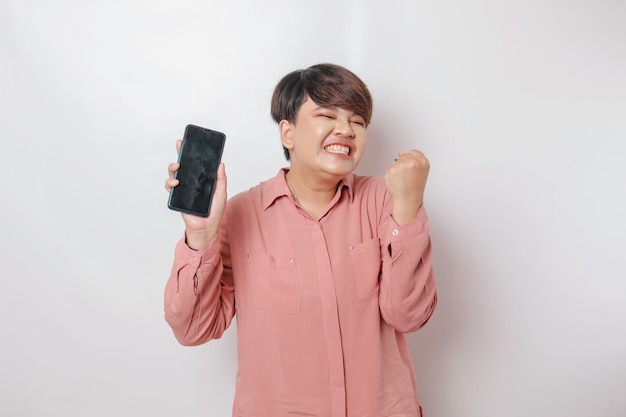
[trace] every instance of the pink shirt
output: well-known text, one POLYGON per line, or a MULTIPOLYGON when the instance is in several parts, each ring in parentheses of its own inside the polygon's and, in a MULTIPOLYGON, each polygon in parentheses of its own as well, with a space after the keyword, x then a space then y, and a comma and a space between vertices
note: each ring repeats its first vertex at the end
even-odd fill
POLYGON ((197 345, 220 337, 237 314, 238 366, 233 416, 246 417, 318 416, 323 417, 414 417, 421 415, 412 363, 403 333, 417 330, 428 321, 437 303, 436 283, 432 266, 428 219, 424 207, 412 222, 399 227, 391 217, 391 201, 383 178, 350 175, 343 180, 325 215, 317 221, 291 199, 282 169, 277 176, 229 199, 219 235, 203 250, 193 251, 181 239, 176 247, 174 264, 165 291, 165 317, 179 342, 185 345, 197 345))

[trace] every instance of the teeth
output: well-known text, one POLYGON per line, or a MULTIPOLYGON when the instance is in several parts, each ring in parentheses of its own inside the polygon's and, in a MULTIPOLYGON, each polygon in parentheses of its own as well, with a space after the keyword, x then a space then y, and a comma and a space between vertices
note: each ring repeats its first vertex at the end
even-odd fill
POLYGON ((330 145, 325 147, 326 151, 331 153, 348 155, 349 153, 349 147, 340 145, 330 145))

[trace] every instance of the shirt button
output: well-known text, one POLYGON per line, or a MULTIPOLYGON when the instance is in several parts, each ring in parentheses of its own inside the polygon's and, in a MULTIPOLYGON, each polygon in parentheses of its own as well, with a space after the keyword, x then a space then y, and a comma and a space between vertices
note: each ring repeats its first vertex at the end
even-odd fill
POLYGON ((397 236, 399 233, 398 229, 394 229, 392 233, 393 236, 397 236))

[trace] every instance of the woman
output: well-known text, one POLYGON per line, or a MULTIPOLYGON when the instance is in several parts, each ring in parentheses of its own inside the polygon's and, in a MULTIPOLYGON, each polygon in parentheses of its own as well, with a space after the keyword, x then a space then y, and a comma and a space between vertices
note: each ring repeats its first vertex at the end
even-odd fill
MULTIPOLYGON (((425 324, 435 309, 437 298, 427 215, 423 206, 423 196, 430 163, 420 151, 400 152, 396 161, 387 168, 384 178, 354 175, 367 143, 367 128, 372 116, 372 98, 366 86, 356 75, 339 65, 321 64, 287 74, 275 88, 270 111, 276 121, 289 167, 279 170, 277 176, 227 200, 225 166, 220 167, 210 215, 206 219, 183 214, 186 236, 177 243, 172 271, 165 290, 165 316, 180 344, 197 345, 220 337, 237 313, 238 365, 233 416, 277 417, 287 416, 414 417, 421 415, 412 363, 403 333, 415 331, 425 324)), ((179 164, 170 164, 166 190, 178 185, 173 176, 179 164)))

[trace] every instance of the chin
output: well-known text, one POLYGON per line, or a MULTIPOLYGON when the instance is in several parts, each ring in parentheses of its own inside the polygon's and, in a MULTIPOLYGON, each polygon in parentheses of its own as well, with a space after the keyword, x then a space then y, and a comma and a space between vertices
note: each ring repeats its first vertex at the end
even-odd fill
POLYGON ((352 173, 357 167, 356 165, 352 165, 349 167, 334 167, 327 169, 327 172, 331 173, 334 175, 342 178, 352 173))

